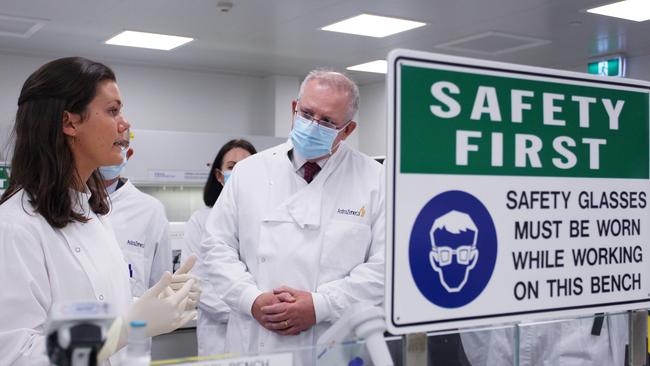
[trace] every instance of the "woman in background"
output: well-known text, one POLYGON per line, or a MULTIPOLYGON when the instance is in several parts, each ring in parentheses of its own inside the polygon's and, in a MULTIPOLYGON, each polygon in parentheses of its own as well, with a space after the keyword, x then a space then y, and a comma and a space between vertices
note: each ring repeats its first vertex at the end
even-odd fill
POLYGON ((172 275, 168 273, 136 302, 132 302, 127 266, 109 224, 103 216, 109 212, 109 203, 98 167, 118 164, 122 161, 123 133, 131 126, 122 114, 122 100, 113 71, 103 64, 78 57, 70 57, 52 61, 42 66, 27 78, 20 93, 13 134, 15 140, 8 188, 0 199, 0 276, 4 284, 0 297, 0 365, 50 365, 46 353, 46 324, 50 310, 58 304, 95 301, 113 305, 118 317, 111 328, 101 361, 106 359, 126 343, 127 323, 132 320, 147 321, 146 334, 151 336, 171 331, 187 322, 195 314, 184 311, 194 279, 188 280, 176 294, 171 289, 172 275))
MULTIPOLYGON (((240 161, 251 155, 256 153, 255 147, 248 141, 241 139, 236 139, 228 142, 220 149, 211 166, 211 172, 204 187, 203 200, 206 206, 193 213, 186 225, 185 234, 185 247, 190 252, 186 255, 194 254, 199 255, 200 251, 201 238, 203 234, 206 220, 212 208, 229 178, 235 165, 240 161)), ((198 307, 197 330, 198 355, 205 356, 225 353, 225 344, 226 326, 228 321, 229 309, 209 287, 204 287, 198 307)), ((195 273, 200 279, 200 263, 195 268, 195 273)), ((182 257, 186 257, 185 252, 182 257)))

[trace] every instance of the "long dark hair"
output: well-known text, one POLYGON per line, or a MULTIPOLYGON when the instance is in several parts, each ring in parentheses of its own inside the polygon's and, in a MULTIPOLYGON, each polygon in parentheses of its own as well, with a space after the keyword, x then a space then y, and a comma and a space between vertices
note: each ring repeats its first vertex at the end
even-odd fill
POLYGON ((223 188, 222 184, 217 180, 213 170, 217 169, 221 169, 224 157, 229 151, 235 148, 241 148, 248 151, 252 155, 256 153, 256 149, 249 141, 242 139, 235 139, 229 141, 221 147, 212 164, 209 176, 204 187, 203 200, 206 206, 212 207, 218 198, 223 188))
POLYGON ((95 97, 98 84, 106 80, 115 81, 115 76, 112 70, 103 64, 79 57, 71 57, 54 60, 42 66, 28 77, 23 86, 18 101, 18 109, 12 134, 15 143, 8 188, 0 199, 0 205, 22 189, 28 196, 36 211, 45 218, 50 225, 57 228, 62 228, 73 221, 86 222, 87 218, 73 210, 69 191, 73 186, 86 183, 92 194, 89 202, 91 210, 98 214, 106 214, 109 210, 107 196, 99 171, 94 171, 87 182, 80 182, 75 166, 74 158, 67 138, 64 134, 62 122, 65 111, 81 115, 83 121, 87 116, 87 107, 95 97))

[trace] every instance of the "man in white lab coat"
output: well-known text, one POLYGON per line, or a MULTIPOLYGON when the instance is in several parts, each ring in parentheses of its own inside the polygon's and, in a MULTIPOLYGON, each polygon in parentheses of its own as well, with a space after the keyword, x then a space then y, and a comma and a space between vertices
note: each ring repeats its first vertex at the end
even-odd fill
POLYGON ((384 285, 384 248, 385 244, 384 177, 380 164, 346 145, 345 140, 358 125, 352 120, 358 108, 358 88, 352 81, 340 73, 318 70, 310 73, 302 83, 298 99, 292 102, 293 122, 289 141, 245 159, 238 164, 208 218, 201 247, 204 269, 202 273, 231 309, 225 349, 231 352, 267 352, 313 344, 328 326, 337 320, 351 303, 364 300, 378 304, 382 302, 384 285))
POLYGON ((153 197, 140 191, 128 180, 120 176, 122 170, 133 153, 133 149, 129 148, 123 152, 123 162, 119 165, 100 168, 106 188, 109 194, 111 209, 107 216, 112 224, 116 237, 128 266, 131 289, 133 297, 139 297, 149 288, 158 282, 166 270, 172 272, 172 255, 169 234, 169 225, 162 203, 153 197))

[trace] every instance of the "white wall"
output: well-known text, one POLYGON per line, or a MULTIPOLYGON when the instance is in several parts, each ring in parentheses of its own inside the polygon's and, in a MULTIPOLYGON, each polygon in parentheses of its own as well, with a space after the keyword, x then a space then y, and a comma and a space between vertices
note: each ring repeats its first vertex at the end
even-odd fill
POLYGON ((628 59, 626 67, 627 75, 628 78, 643 80, 650 80, 650 55, 646 55, 628 59))
MULTIPOLYGON (((291 90, 291 79, 276 79, 281 82, 272 89, 265 88, 269 81, 264 78, 141 66, 124 65, 105 62, 115 71, 124 103, 124 113, 135 129, 185 131, 250 135, 274 136, 277 118, 282 118, 287 124, 290 113, 290 101, 297 93, 299 80, 295 78, 295 91, 291 90), (284 115, 280 108, 270 109, 266 101, 280 102, 289 97, 284 115)), ((4 54, 0 53, 0 138, 0 161, 5 160, 8 150, 6 137, 12 126, 17 107, 16 103, 23 83, 30 74, 51 59, 35 57, 4 54)), ((161 200, 165 205, 169 219, 181 221, 187 220, 192 212, 202 205, 202 188, 171 187, 146 187, 142 189, 161 200)))
POLYGON ((18 56, 9 56, 0 54, 0 154, 0 161, 6 160, 8 146, 6 145, 7 137, 11 129, 17 108, 17 101, 22 85, 29 74, 44 63, 44 59, 18 56))
POLYGON ((264 79, 267 81, 267 90, 266 97, 269 98, 265 112, 269 116, 274 116, 275 123, 274 130, 274 135, 278 137, 288 137, 291 127, 291 120, 292 116, 291 109, 291 102, 296 99, 298 95, 299 87, 301 81, 298 77, 273 75, 264 79))
MULTIPOLYGON (((265 78, 141 66, 114 64, 108 64, 116 73, 125 106, 124 113, 135 128, 170 130, 236 133, 273 136, 275 127, 274 121, 262 118, 264 111, 263 103, 265 78)), ((0 54, 0 128, 11 125, 17 108, 16 102, 24 80, 37 68, 51 59, 45 58, 0 54)))
MULTIPOLYGON (((105 62, 115 71, 125 106, 124 113, 135 129, 143 129, 240 134, 287 137, 290 126, 290 101, 297 96, 300 78, 283 76, 257 77, 121 64, 105 62)), ((32 72, 52 58, 16 55, 0 53, 0 149, 0 160, 4 159, 5 136, 12 126, 17 107, 16 103, 23 83, 32 72)), ((369 129, 361 125, 359 130, 347 140, 352 147, 360 147, 369 129)), ((366 147, 376 145, 372 140, 366 147)), ((366 104, 367 111, 374 109, 366 104)), ((362 104, 365 97, 362 90, 362 104)))
MULTIPOLYGON (((124 104, 124 114, 135 129, 148 130, 162 130, 288 137, 291 115, 290 103, 298 94, 300 78, 284 76, 257 77, 121 64, 106 62, 116 73, 124 104)), ((5 160, 8 147, 6 138, 12 126, 17 107, 16 103, 23 83, 28 76, 52 58, 8 54, 0 53, 0 142, 0 161, 5 160)), ((171 186, 146 188, 147 192, 164 201, 171 220, 185 220, 200 202, 200 189, 185 189, 171 186)), ((358 147, 362 135, 356 132, 347 140, 351 146, 358 147)), ((358 131, 366 130, 365 126, 358 131)))
POLYGON ((260 135, 274 135, 274 122, 259 118, 264 112, 263 101, 264 97, 263 78, 243 76, 136 66, 110 65, 116 73, 125 104, 124 114, 136 129, 159 129, 168 130, 236 133, 260 135))
POLYGON ((386 122, 386 109, 385 82, 364 85, 359 88, 361 98, 358 116, 359 122, 358 130, 359 150, 371 156, 386 156, 386 131, 387 127, 386 122))

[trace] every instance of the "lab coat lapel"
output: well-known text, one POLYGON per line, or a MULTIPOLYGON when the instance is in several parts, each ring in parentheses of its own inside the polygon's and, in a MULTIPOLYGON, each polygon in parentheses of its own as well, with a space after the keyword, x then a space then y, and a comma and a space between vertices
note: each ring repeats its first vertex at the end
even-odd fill
MULTIPOLYGON (((310 184, 307 184, 292 194, 276 208, 272 209, 265 219, 265 221, 294 222, 302 229, 309 227, 314 229, 320 227, 321 221, 321 208, 323 201, 324 186, 332 173, 341 162, 344 155, 348 153, 348 146, 342 142, 337 151, 327 162, 323 168, 310 184)), ((282 158, 286 157, 286 154, 292 147, 288 141, 286 151, 282 158)), ((277 169, 282 174, 287 174, 285 169, 277 169)), ((293 167, 290 163, 291 174, 295 174, 293 167)))
POLYGON ((269 197, 272 197, 263 220, 265 222, 294 222, 293 218, 289 213, 287 206, 288 200, 281 198, 287 196, 292 197, 292 186, 296 183, 292 179, 293 166, 287 155, 289 150, 292 148, 291 144, 288 142, 279 147, 273 154, 271 160, 269 161, 270 171, 268 184, 270 191, 269 197), (280 199, 279 205, 276 199, 280 199))

